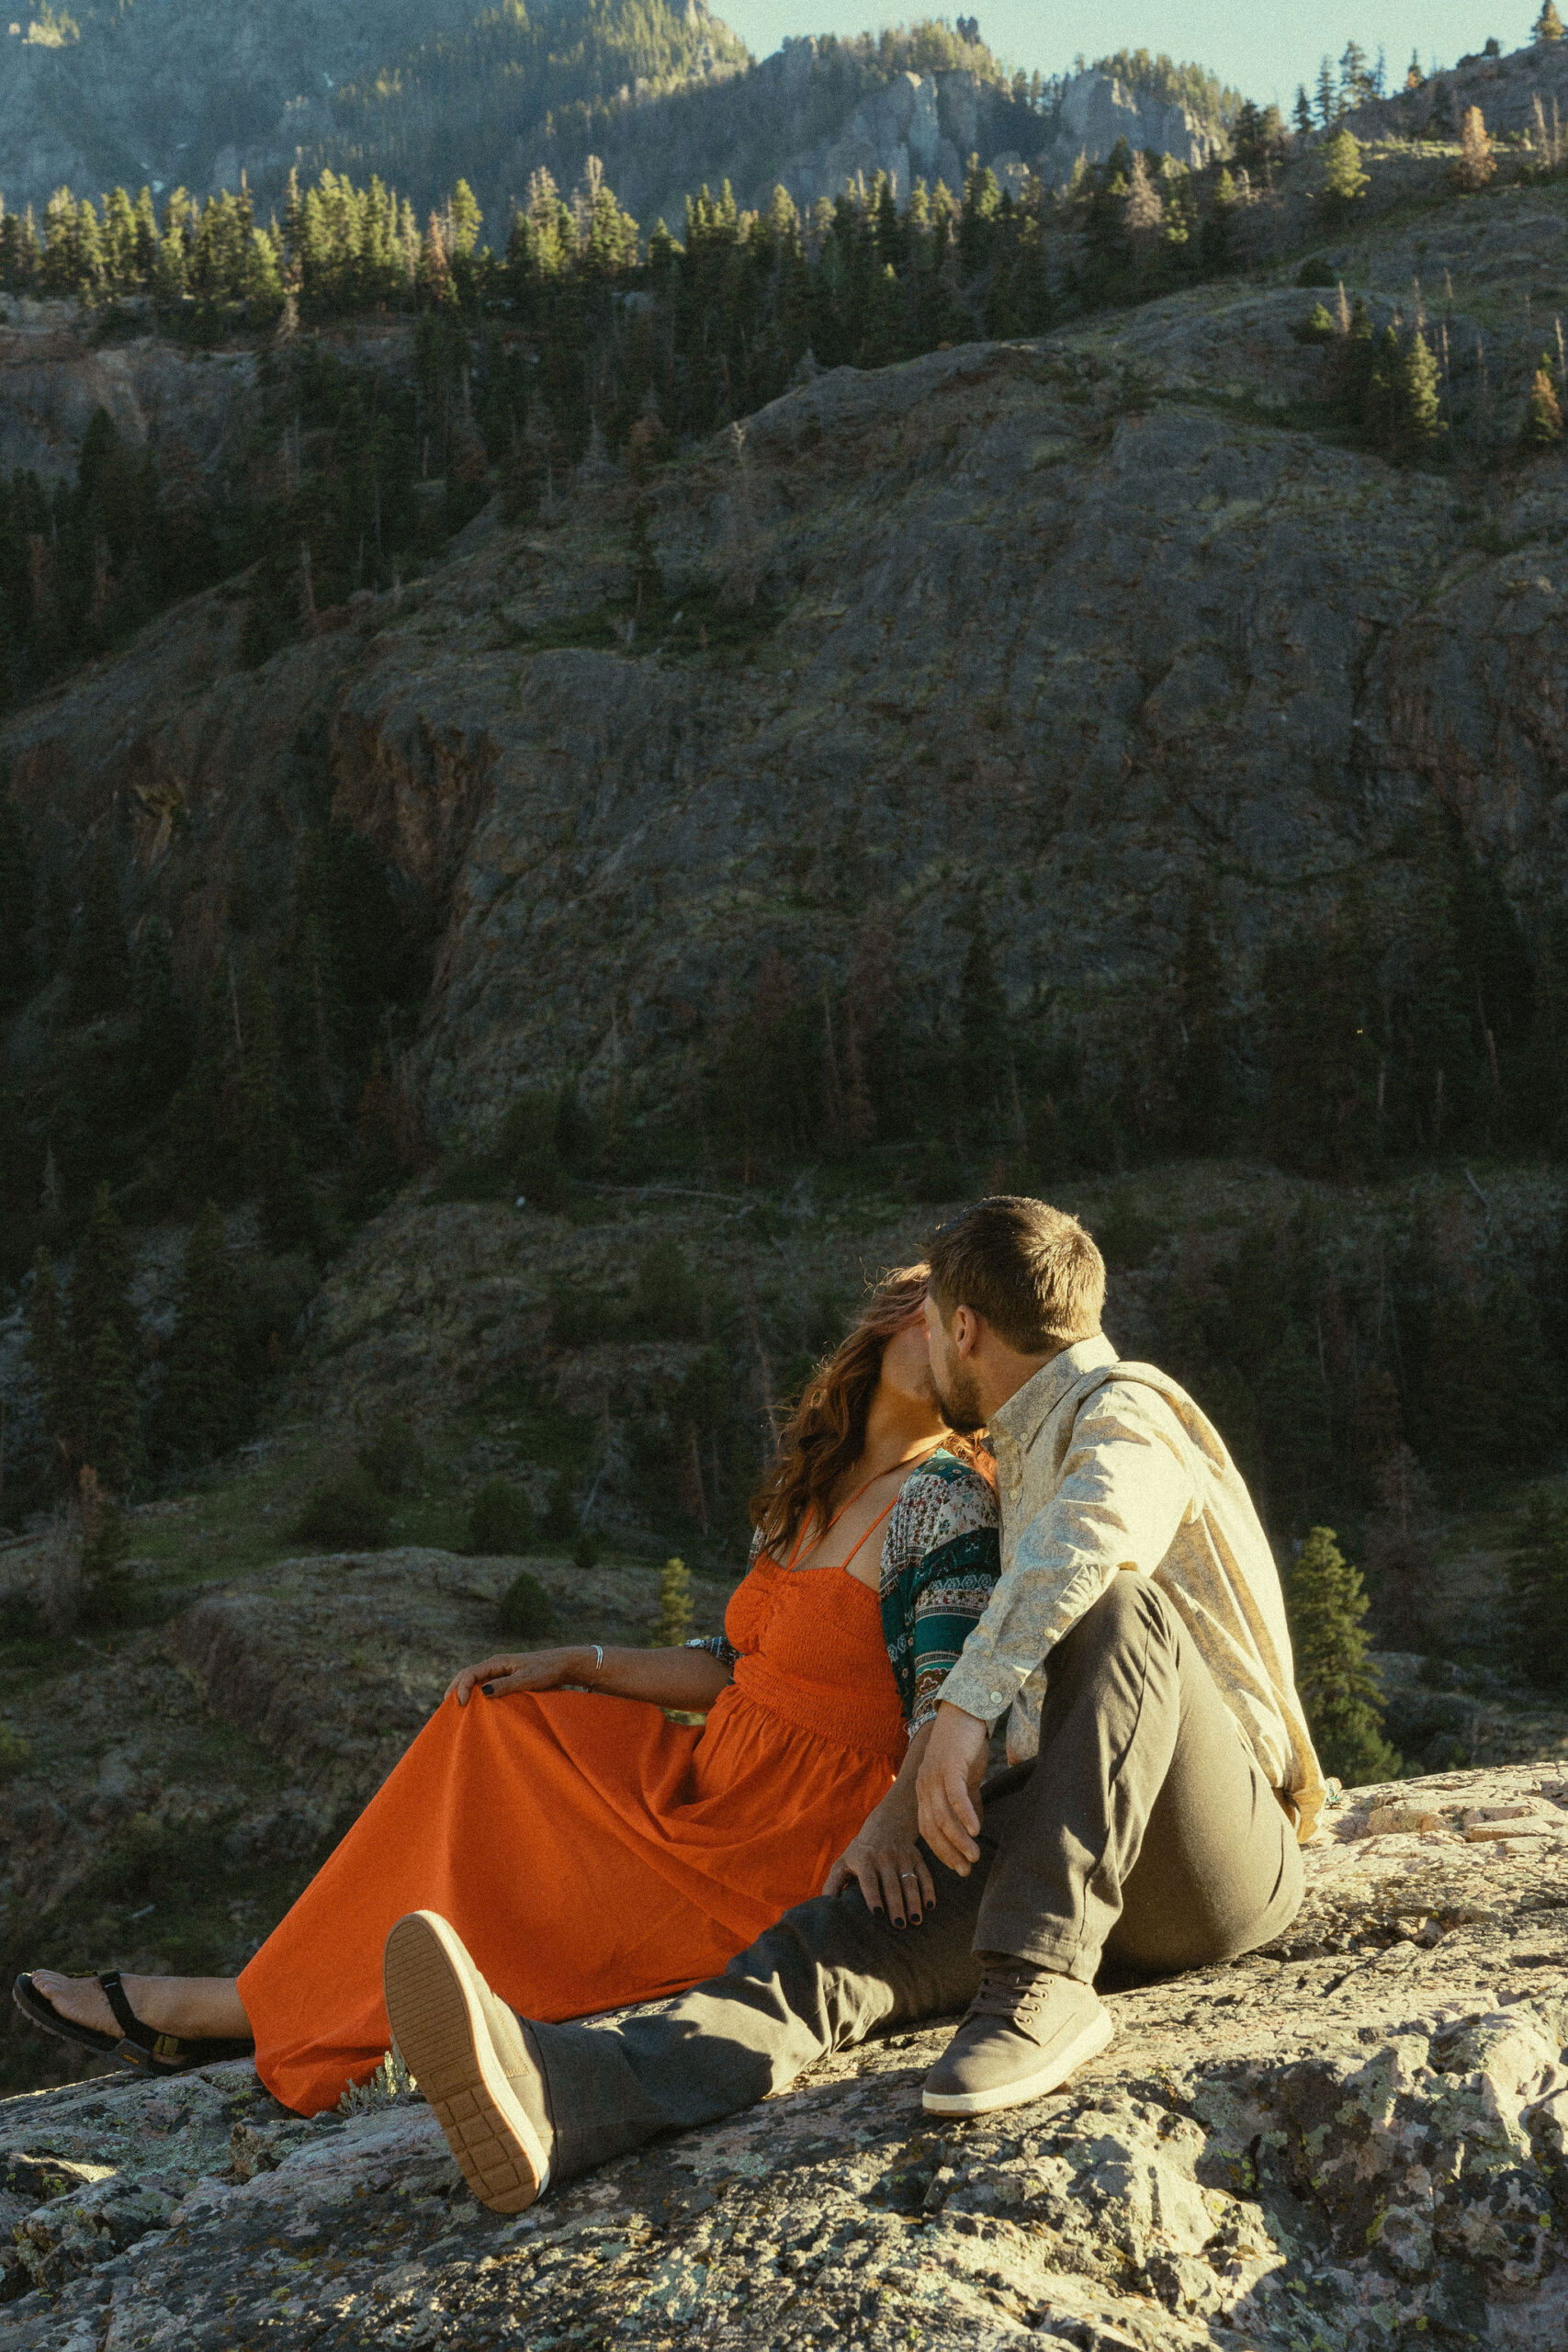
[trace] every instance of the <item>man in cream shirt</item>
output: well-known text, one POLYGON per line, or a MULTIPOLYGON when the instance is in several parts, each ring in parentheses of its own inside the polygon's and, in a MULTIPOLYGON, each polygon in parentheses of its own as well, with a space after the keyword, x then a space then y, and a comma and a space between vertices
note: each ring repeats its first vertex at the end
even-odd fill
POLYGON ((974 1946, 987 1964, 970 2014, 925 2086, 933 2112, 978 2113, 1042 2093, 1110 2039, 1111 2019, 1091 1987, 1102 1962, 1158 1973, 1240 1952, 1277 1933, 1300 1903, 1299 1839, 1312 1836, 1324 1797, 1322 1778, 1296 1690, 1280 1578, 1255 1508, 1221 1438, 1179 1385, 1150 1365, 1123 1364, 1100 1329, 1105 1274, 1098 1249, 1075 1221, 1034 1200, 984 1201, 935 1237, 926 1312, 936 1394, 953 1427, 991 1430, 1002 1504, 1002 1578, 946 1682, 919 1778, 921 1837, 960 1875, 974 1870, 985 1813, 996 1822, 996 1849, 976 1913, 974 1946), (992 1724, 1006 1714, 1010 1774, 980 1797, 992 1724))
POLYGON ((921 2092, 930 2111, 976 2115, 1043 2096, 1105 2045, 1113 2025, 1094 1987, 1100 1971, 1159 1975, 1238 1955, 1281 1933, 1302 1900, 1299 1841, 1312 1834, 1325 1792, 1294 1683, 1279 1577, 1252 1503, 1219 1435, 1177 1384, 1151 1366, 1122 1363, 1100 1329, 1105 1272, 1097 1248, 1076 1221, 1035 1200, 984 1200, 934 1237, 926 1314, 934 1388, 953 1428, 991 1430, 1002 1507, 1002 1576, 947 1680, 919 1772, 919 1826, 931 1886, 898 1917, 867 1905, 857 1883, 798 1906, 716 1977, 650 2013, 600 2026, 521 2020, 491 1994, 446 1922, 422 1912, 398 1923, 388 1941, 387 2003, 399 2048, 444 2120, 453 2151, 480 2199, 505 2211, 661 2132, 717 2120, 780 2089, 825 2051, 967 2007, 967 2013, 921 2092), (993 1725, 1007 1718, 1009 1769, 985 1781, 993 1725))

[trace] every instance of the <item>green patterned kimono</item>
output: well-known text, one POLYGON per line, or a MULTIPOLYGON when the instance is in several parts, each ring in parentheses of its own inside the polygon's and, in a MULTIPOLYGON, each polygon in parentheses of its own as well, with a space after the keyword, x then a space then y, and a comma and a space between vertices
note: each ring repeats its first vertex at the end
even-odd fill
POLYGON ((905 1483, 888 1522, 881 1556, 880 1599, 885 1638, 911 1738, 935 1714, 944 1679, 986 1608, 999 1574, 999 1510, 994 1487, 980 1473, 942 1449, 929 1458, 905 1483))

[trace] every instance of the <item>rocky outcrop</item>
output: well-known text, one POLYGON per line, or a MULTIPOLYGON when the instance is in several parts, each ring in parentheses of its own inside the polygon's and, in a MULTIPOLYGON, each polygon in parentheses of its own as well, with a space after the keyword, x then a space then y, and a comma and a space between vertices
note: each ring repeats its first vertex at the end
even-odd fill
POLYGON ((971 2348, 1034 2341, 1107 2352, 1361 2352, 1373 2340, 1472 2341, 1554 2352, 1568 2326, 1568 1922, 1562 1876, 1568 1790, 1535 1767, 1353 1792, 1308 1857, 1308 1899, 1286 1938, 1235 1965, 1111 1996, 1119 2031, 1107 2052, 1054 2097, 998 2117, 940 2125, 920 2113, 917 2088, 943 2026, 840 2054, 754 2112, 629 2157, 509 2222, 473 2205, 418 2094, 374 2090, 313 2124, 287 2116, 238 2065, 162 2085, 96 2081, 0 2105, 0 2192, 12 2232, 0 2346, 21 2352, 201 2352, 230 2344, 599 2342, 651 2347, 685 2333, 736 2351, 814 2341, 971 2348))
POLYGON ((1561 153, 1561 138, 1568 121, 1568 61, 1562 42, 1531 43, 1506 55, 1492 57, 1479 51, 1461 58, 1455 66, 1428 75, 1416 90, 1402 91, 1353 110, 1346 120, 1361 140, 1421 138, 1455 140, 1464 109, 1478 107, 1490 133, 1527 134, 1539 141, 1541 125, 1561 153))
POLYGON ((94 314, 73 302, 16 300, 0 329, 0 469, 35 469, 43 479, 74 473, 85 429, 95 411, 103 408, 129 447, 157 447, 171 479, 182 464, 200 476, 216 473, 238 458, 253 413, 257 356, 244 349, 197 355, 147 334, 107 344, 96 338, 94 314))
POLYGON ((1035 168, 1049 185, 1066 181, 1079 155, 1091 164, 1106 159, 1121 139, 1133 150, 1146 149, 1168 156, 1191 170, 1201 169, 1226 147, 1224 133, 1216 123, 1201 121, 1182 102, 1161 98, 1099 68, 1090 68, 1070 78, 1062 93, 1035 168))
POLYGON ((1020 196, 1032 168, 1051 186, 1066 180, 1080 154, 1089 164, 1105 159, 1120 141, 1169 155, 1190 169, 1201 168, 1224 142, 1218 126, 1201 124, 1187 107, 1138 89, 1095 67, 1070 77, 1053 110, 1035 114, 974 73, 897 74, 808 153, 791 157, 776 175, 804 211, 820 198, 832 201, 850 184, 885 173, 902 204, 918 178, 961 193, 971 154, 994 170, 1004 187, 1020 196))

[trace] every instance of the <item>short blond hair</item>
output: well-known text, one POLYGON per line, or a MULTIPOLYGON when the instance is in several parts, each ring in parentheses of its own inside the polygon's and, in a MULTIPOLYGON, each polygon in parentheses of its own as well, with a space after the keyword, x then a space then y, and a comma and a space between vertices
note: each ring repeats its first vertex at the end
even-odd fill
POLYGON ((1028 1196, 988 1196, 937 1230, 929 1248, 931 1291, 945 1323, 959 1306, 965 1306, 983 1317, 1006 1345, 1023 1354, 1039 1354, 1099 1334, 1105 1293, 1105 1263, 1091 1236, 1071 1216, 1028 1196))

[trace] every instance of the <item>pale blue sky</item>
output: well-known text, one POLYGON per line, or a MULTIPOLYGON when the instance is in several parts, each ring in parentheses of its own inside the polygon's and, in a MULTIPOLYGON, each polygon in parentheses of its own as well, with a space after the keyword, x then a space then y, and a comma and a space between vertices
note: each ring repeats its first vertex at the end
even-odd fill
POLYGON ((975 14, 990 46, 1013 65, 1049 73, 1066 69, 1079 50, 1091 58, 1122 48, 1143 47, 1208 65, 1247 96, 1287 106, 1299 80, 1311 84, 1325 51, 1337 58, 1353 37, 1374 57, 1381 44, 1401 83, 1414 46, 1427 65, 1450 63, 1494 34, 1508 51, 1526 42, 1540 0, 1328 0, 1311 10, 1264 0, 964 0, 964 5, 877 8, 852 0, 709 0, 715 10, 761 56, 788 35, 832 31, 845 36, 927 15, 975 14))

